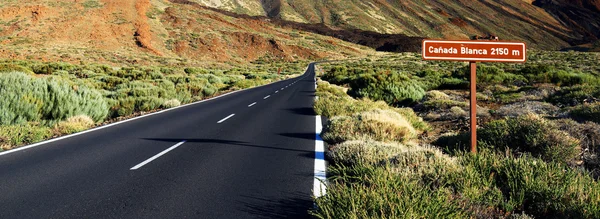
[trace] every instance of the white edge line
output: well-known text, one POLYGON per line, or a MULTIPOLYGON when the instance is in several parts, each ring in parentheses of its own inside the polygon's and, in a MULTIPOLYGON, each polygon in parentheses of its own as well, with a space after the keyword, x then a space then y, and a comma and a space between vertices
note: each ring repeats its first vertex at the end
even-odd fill
POLYGON ((234 114, 232 114, 228 116, 217 122, 218 123, 220 124, 221 123, 234 116, 236 115, 234 114))
POLYGON ((262 87, 267 86, 281 82, 282 81, 278 81, 272 83, 250 88, 234 91, 227 93, 208 99, 183 105, 180 106, 162 110, 157 112, 151 113, 136 117, 116 122, 80 132, 55 138, 40 142, 8 150, 9 151, 0 152, 0 156, 28 149, 39 146, 58 141, 81 135, 103 129, 118 125, 124 123, 140 119, 146 117, 155 115, 181 108, 194 105, 213 100, 217 99, 236 93, 249 90, 256 89, 262 87))
POLYGON ((315 157, 314 172, 313 195, 317 198, 324 196, 326 193, 327 188, 326 186, 327 182, 326 175, 326 167, 325 152, 324 143, 320 136, 323 127, 322 126, 321 116, 316 114, 315 119, 316 126, 315 129, 315 157))
POLYGON ((163 151, 146 160, 131 168, 130 170, 134 170, 138 169, 143 166, 147 164, 161 156, 174 149, 180 146, 186 142, 185 140, 178 143, 179 144, 174 145, 163 151))
POLYGON ((247 106, 250 107, 251 107, 257 104, 257 102, 255 102, 253 103, 247 106))

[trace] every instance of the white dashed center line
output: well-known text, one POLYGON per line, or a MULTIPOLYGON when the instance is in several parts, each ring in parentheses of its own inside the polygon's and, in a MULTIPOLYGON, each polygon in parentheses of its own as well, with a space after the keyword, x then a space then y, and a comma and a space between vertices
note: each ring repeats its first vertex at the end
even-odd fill
POLYGON ((130 170, 134 170, 138 169, 143 166, 147 164, 161 156, 178 147, 185 143, 187 141, 182 141, 177 144, 172 146, 169 148, 150 158, 135 166, 130 169, 130 170))
POLYGON ((234 116, 236 114, 232 114, 219 121, 216 123, 220 123, 219 124, 234 116))
POLYGON ((257 102, 255 102, 253 103, 247 106, 250 107, 251 107, 257 104, 257 102))

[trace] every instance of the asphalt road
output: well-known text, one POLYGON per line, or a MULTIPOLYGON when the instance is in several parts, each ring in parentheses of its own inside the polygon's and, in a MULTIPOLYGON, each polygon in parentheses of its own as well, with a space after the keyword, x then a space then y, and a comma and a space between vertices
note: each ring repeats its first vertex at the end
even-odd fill
POLYGON ((264 86, 235 93, 215 99, 149 116, 57 141, 0 156, 0 218, 279 218, 283 217, 304 218, 308 216, 307 212, 313 205, 311 198, 314 178, 315 152, 315 118, 312 106, 315 91, 314 68, 311 64, 306 73, 299 77, 264 86))

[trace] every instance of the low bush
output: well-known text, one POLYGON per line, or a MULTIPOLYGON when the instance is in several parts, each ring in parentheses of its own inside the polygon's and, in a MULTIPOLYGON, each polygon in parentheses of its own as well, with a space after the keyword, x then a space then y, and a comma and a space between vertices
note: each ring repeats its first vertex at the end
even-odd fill
POLYGON ((548 163, 528 155, 517 157, 500 155, 493 153, 481 152, 477 155, 462 154, 455 158, 451 158, 434 149, 417 148, 396 155, 388 164, 361 162, 354 166, 333 165, 330 169, 332 177, 325 196, 316 199, 317 209, 310 213, 319 218, 496 218, 529 216, 537 218, 598 218, 600 214, 600 184, 586 173, 552 162, 548 163))
POLYGON ((330 143, 339 143, 350 140, 357 140, 368 139, 386 142, 395 141, 402 142, 416 137, 417 132, 407 120, 400 114, 396 112, 388 110, 374 110, 356 114, 351 116, 341 116, 332 118, 325 127, 322 133, 323 140, 324 140, 330 143))
POLYGON ((326 82, 320 82, 317 88, 317 95, 319 98, 315 101, 314 108, 315 112, 319 115, 322 115, 331 118, 335 116, 349 116, 358 113, 377 109, 386 110, 392 110, 404 116, 411 124, 414 128, 420 131, 430 130, 429 125, 418 116, 415 113, 411 108, 397 108, 388 106, 385 102, 381 101, 374 102, 368 99, 363 99, 355 100, 343 92, 343 88, 335 85, 332 85, 326 82))
POLYGON ((600 123, 600 102, 595 102, 597 103, 586 104, 580 105, 573 108, 570 112, 571 116, 578 119, 600 123))
POLYGON ((356 140, 352 141, 348 141, 335 145, 331 146, 327 153, 328 157, 334 164, 347 166, 368 165, 376 165, 386 161, 403 151, 406 146, 395 142, 388 143, 369 140, 356 140))
POLYGON ((176 99, 172 99, 170 100, 166 100, 162 105, 163 108, 168 108, 166 109, 170 108, 177 107, 181 105, 180 101, 176 99))
POLYGON ((547 101, 560 106, 575 106, 587 102, 594 102, 600 99, 600 86, 593 86, 583 85, 581 86, 565 87, 559 90, 548 97, 547 101))
POLYGON ((99 92, 82 86, 74 85, 66 81, 53 77, 37 78, 33 78, 22 73, 0 74, 0 113, 0 125, 23 124, 28 121, 52 124, 76 115, 86 115, 97 121, 103 120, 108 115, 108 106, 105 100, 99 92))
POLYGON ((425 94, 425 91, 419 82, 399 73, 390 73, 366 74, 358 76, 350 82, 350 95, 360 98, 367 98, 378 101, 378 100, 382 100, 390 105, 394 106, 409 105, 422 99, 425 94))
POLYGON ((583 154, 583 161, 587 168, 595 172, 596 176, 600 176, 600 124, 592 122, 579 123, 571 119, 560 119, 555 122, 561 130, 566 132, 573 137, 579 140, 582 148, 583 154))
POLYGON ((0 149, 5 150, 11 149, 18 146, 34 143, 42 140, 52 136, 52 132, 50 128, 39 125, 41 124, 31 123, 23 123, 25 124, 9 125, 0 126, 0 149))
POLYGON ((79 115, 77 116, 71 117, 64 121, 59 122, 56 126, 55 129, 58 133, 65 134, 70 134, 86 130, 93 126, 94 125, 94 121, 88 116, 84 115, 79 115))
POLYGON ((493 121, 483 126, 478 132, 479 140, 481 147, 487 147, 500 152, 510 151, 517 154, 524 153, 529 153, 546 161, 553 161, 561 163, 572 163, 580 153, 579 141, 561 130, 553 123, 534 114, 528 114, 520 117, 493 121))
POLYGON ((590 177, 587 173, 572 169, 558 163, 552 162, 548 163, 529 156, 514 157, 510 156, 506 157, 489 153, 481 153, 477 155, 462 155, 460 164, 466 168, 457 177, 453 187, 458 187, 458 191, 472 203, 484 204, 483 207, 495 208, 508 213, 524 212, 537 218, 596 218, 600 216, 600 184, 590 177))

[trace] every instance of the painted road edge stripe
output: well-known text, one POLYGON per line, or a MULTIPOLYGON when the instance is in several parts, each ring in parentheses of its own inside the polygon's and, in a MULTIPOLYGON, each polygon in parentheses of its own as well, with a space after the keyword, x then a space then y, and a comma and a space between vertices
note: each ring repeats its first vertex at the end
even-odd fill
POLYGON ((250 107, 251 107, 257 104, 257 102, 255 102, 253 103, 247 106, 250 107))
POLYGON ((326 163, 325 158, 324 143, 320 136, 322 129, 321 118, 318 114, 315 118, 316 124, 315 147, 315 155, 314 174, 313 193, 316 198, 318 198, 326 194, 326 163))
POLYGON ((217 122, 218 123, 220 124, 221 123, 234 116, 236 114, 232 114, 228 116, 217 122))
POLYGON ((175 145, 174 145, 150 158, 135 166, 130 169, 131 170, 136 170, 145 165, 156 159, 161 156, 178 147, 184 144, 187 141, 182 141, 175 145))
POLYGON ((283 82, 284 80, 250 88, 234 91, 227 93, 208 99, 183 105, 180 106, 162 110, 157 112, 147 114, 129 119, 124 120, 108 124, 76 133, 59 137, 36 143, 8 150, 9 151, 0 152, 0 156, 1 156, 28 149, 58 141, 81 135, 103 129, 118 125, 124 123, 136 120, 155 115, 167 112, 181 108, 198 104, 217 99, 236 93, 254 89, 271 85, 283 82))
MULTIPOLYGON (((316 114, 315 119, 315 155, 314 174, 313 193, 314 197, 318 198, 324 196, 326 193, 326 185, 327 181, 326 176, 326 169, 325 150, 324 143, 320 135, 323 129, 322 124, 321 116, 316 114)), ((315 77, 315 91, 316 89, 316 75, 315 77)))

